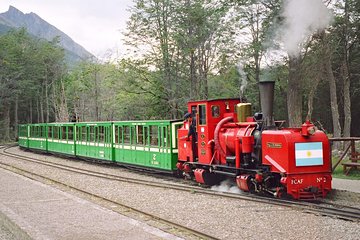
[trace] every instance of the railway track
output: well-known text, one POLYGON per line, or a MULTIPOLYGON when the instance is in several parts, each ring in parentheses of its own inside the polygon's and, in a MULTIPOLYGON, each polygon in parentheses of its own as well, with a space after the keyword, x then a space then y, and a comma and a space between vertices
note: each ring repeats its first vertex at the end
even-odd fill
MULTIPOLYGON (((113 212, 114 210, 114 206, 124 209, 119 212, 122 214, 129 212, 144 216, 147 218, 146 222, 151 224, 151 221, 158 223, 165 226, 164 229, 173 229, 182 236, 186 236, 186 238, 193 239, 212 239, 217 240, 218 238, 196 230, 171 221, 165 219, 155 215, 143 211, 124 204, 99 195, 84 190, 74 186, 69 185, 49 177, 44 176, 6 163, 0 162, 0 168, 11 171, 33 180, 36 181, 47 182, 60 187, 60 188, 70 190, 77 193, 87 196, 88 199, 96 200, 96 202, 100 201, 108 205, 111 205, 113 212)), ((0 146, 0 155, 6 156, 28 161, 39 163, 44 165, 56 167, 52 164, 47 164, 43 163, 39 160, 22 156, 17 154, 13 154, 3 151, 9 148, 7 147, 0 146)), ((63 170, 71 171, 71 169, 68 165, 68 170, 65 166, 61 166, 63 170)), ((80 168, 73 168, 77 169, 72 172, 81 173, 80 168)), ((87 174, 90 176, 96 176, 91 174, 87 174)))
POLYGON ((18 154, 11 153, 7 151, 8 147, 2 149, 0 154, 11 157, 44 165, 76 173, 94 177, 116 181, 119 181, 134 184, 141 184, 142 186, 146 186, 169 189, 208 195, 249 201, 274 205, 290 208, 307 213, 311 213, 317 215, 333 217, 346 220, 360 222, 360 209, 358 208, 351 207, 334 204, 322 203, 303 202, 281 199, 277 199, 247 194, 242 195, 223 192, 217 192, 212 190, 194 186, 154 182, 145 182, 142 180, 105 173, 88 170, 63 164, 57 164, 46 161, 23 156, 18 154))

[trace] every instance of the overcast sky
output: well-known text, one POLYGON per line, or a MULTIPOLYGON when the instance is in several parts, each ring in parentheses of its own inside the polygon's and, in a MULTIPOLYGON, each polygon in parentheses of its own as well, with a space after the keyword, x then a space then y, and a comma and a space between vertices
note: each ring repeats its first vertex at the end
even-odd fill
POLYGON ((10 4, 24 13, 34 12, 43 19, 56 27, 72 38, 73 40, 81 45, 96 56, 102 57, 108 49, 122 51, 121 40, 121 31, 125 30, 126 26, 126 21, 130 18, 129 7, 133 5, 133 0, 58 0, 54 1, 46 0, 0 0, 0 12, 6 12, 10 4))

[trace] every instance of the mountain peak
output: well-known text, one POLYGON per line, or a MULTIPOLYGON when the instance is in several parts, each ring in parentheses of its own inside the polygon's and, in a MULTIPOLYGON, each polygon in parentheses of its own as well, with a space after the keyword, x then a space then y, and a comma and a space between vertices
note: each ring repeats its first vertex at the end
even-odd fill
POLYGON ((7 12, 11 14, 16 14, 23 15, 25 14, 13 6, 11 5, 10 4, 8 11, 7 12))

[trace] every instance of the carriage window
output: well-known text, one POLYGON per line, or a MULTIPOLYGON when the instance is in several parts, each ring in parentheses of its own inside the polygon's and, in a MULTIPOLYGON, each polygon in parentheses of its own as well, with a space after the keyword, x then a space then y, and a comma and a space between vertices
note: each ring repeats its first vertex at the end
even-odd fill
POLYGON ((109 126, 105 127, 105 126, 103 127, 104 131, 104 139, 105 143, 111 143, 112 139, 112 133, 111 135, 112 128, 109 126))
POLYGON ((99 142, 104 142, 105 138, 105 127, 103 126, 99 126, 98 129, 98 133, 99 137, 98 138, 99 142))
POLYGON ((83 141, 87 141, 87 130, 86 126, 82 126, 81 129, 81 137, 82 135, 81 140, 83 141))
POLYGON ((123 143, 123 137, 124 139, 123 134, 124 130, 123 127, 119 127, 119 136, 118 134, 119 139, 119 143, 123 143))
POLYGON ((95 130, 94 126, 90 126, 89 128, 88 126, 89 132, 89 142, 95 142, 95 130))
POLYGON ((151 126, 150 129, 150 145, 153 146, 158 146, 158 126, 151 126))
POLYGON ((54 127, 51 127, 51 132, 49 129, 50 133, 49 131, 50 136, 54 139, 56 139, 56 126, 52 126, 54 127))
POLYGON ((67 139, 66 134, 67 130, 66 132, 66 126, 62 126, 61 129, 62 129, 62 133, 61 134, 62 138, 60 139, 66 140, 67 139))
POLYGON ((52 138, 53 127, 51 126, 49 126, 48 129, 48 138, 52 138))
POLYGON ((72 126, 68 126, 68 140, 73 140, 74 138, 74 127, 72 126))
POLYGON ((218 106, 211 106, 212 117, 217 118, 220 116, 220 107, 218 106))
POLYGON ((137 140, 136 132, 136 128, 137 127, 133 126, 129 128, 131 128, 131 144, 136 144, 137 140))
POLYGON ((199 105, 199 125, 206 125, 206 105, 199 105))
POLYGON ((143 140, 144 138, 144 145, 148 145, 148 127, 146 126, 144 126, 144 131, 143 132, 144 136, 143 140))
POLYGON ((59 137, 59 127, 55 126, 53 129, 53 137, 54 139, 58 139, 59 137))
POLYGON ((119 139, 119 129, 121 131, 120 127, 116 126, 114 126, 115 128, 115 133, 114 140, 115 142, 114 143, 118 144, 120 142, 119 139))
POLYGON ((123 127, 119 127, 118 130, 118 142, 121 143, 123 142, 123 127))
POLYGON ((137 144, 142 145, 144 144, 143 135, 144 135, 143 132, 143 126, 137 126, 137 137, 138 141, 137 139, 137 144))
POLYGON ((124 136, 124 143, 130 143, 130 128, 129 126, 125 126, 124 129, 123 138, 124 136))

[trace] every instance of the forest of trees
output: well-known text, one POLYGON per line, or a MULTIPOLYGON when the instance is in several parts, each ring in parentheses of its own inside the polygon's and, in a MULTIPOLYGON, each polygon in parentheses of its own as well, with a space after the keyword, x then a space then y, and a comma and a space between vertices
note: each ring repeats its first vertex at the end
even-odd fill
POLYGON ((311 29, 311 34, 295 46, 299 49, 296 54, 287 51, 282 42, 289 34, 277 37, 287 25, 287 16, 284 9, 287 1, 271 0, 135 0, 125 35, 126 49, 122 49, 124 58, 105 60, 90 59, 75 66, 67 66, 63 50, 58 45, 58 38, 50 42, 33 38, 24 29, 14 30, 0 36, 0 139, 8 141, 17 137, 17 124, 43 122, 66 121, 75 114, 83 121, 101 121, 147 119, 173 119, 182 117, 189 100, 241 97, 252 103, 254 111, 260 111, 259 96, 257 84, 262 78, 276 81, 275 118, 285 120, 291 126, 298 126, 306 119, 310 119, 332 136, 360 136, 360 86, 360 46, 359 42, 360 26, 360 2, 356 0, 336 0, 322 1, 331 14, 328 26, 311 29))

